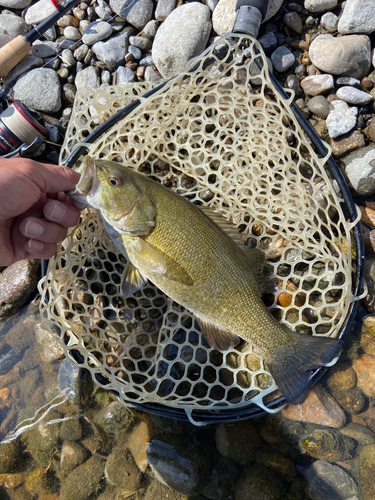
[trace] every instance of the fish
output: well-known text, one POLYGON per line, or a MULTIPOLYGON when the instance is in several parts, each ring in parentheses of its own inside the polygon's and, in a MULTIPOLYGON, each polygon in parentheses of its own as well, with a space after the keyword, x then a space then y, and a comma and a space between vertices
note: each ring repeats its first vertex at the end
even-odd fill
POLYGON ((292 331, 277 321, 267 309, 261 298, 264 282, 262 275, 264 255, 259 249, 241 246, 237 229, 221 215, 210 209, 199 207, 177 193, 137 171, 115 162, 94 159, 86 155, 79 167, 74 167, 81 175, 76 188, 66 194, 85 206, 96 209, 102 219, 107 232, 119 251, 127 260, 121 284, 121 294, 125 297, 134 293, 150 281, 169 297, 192 313, 208 343, 217 350, 224 351, 237 346, 241 339, 251 344, 255 353, 262 356, 268 369, 285 400, 289 403, 297 404, 305 398, 315 370, 333 361, 339 354, 343 341, 335 338, 314 336, 292 331))

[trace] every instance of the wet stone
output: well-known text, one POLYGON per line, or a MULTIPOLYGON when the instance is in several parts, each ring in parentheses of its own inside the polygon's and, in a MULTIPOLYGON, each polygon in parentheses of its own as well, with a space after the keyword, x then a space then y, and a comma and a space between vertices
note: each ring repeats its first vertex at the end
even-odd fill
POLYGON ((340 467, 323 461, 317 460, 306 470, 305 475, 308 482, 308 492, 312 500, 316 500, 327 499, 332 500, 353 499, 358 498, 358 489, 356 484, 352 477, 348 474, 340 467))
POLYGON ((246 470, 243 473, 235 488, 235 500, 251 500, 255 499, 260 500, 282 500, 286 499, 285 490, 282 483, 276 475, 272 473, 270 469, 256 466, 246 470))
POLYGON ((136 492, 141 486, 141 474, 132 457, 129 452, 121 448, 115 448, 108 457, 105 467, 105 475, 108 483, 130 494, 136 492))
POLYGON ((317 95, 308 101, 307 105, 312 114, 313 114, 317 117, 322 119, 326 119, 329 113, 330 109, 330 105, 325 97, 321 95, 317 95))
POLYGON ((36 291, 38 281, 40 277, 40 260, 31 260, 29 261, 20 261, 6 268, 0 275, 0 321, 7 319, 17 312, 32 298, 36 291))
POLYGON ((104 431, 108 433, 114 433, 114 434, 127 428, 134 423, 134 417, 130 410, 126 408, 120 403, 116 401, 114 401, 105 407, 95 414, 94 421, 96 424, 103 428, 104 431))
POLYGON ((7 443, 0 443, 0 474, 11 473, 16 472, 22 468, 22 461, 23 457, 22 450, 20 446, 19 441, 14 440, 7 443))
POLYGON ((361 390, 356 387, 352 387, 354 388, 344 391, 335 393, 334 396, 336 400, 343 410, 351 415, 359 413, 362 411, 366 403, 366 398, 361 390))
POLYGON ((353 367, 356 372, 357 376, 357 385, 360 390, 367 396, 371 398, 375 398, 375 357, 371 356, 367 354, 363 354, 363 355, 353 361, 353 367))
POLYGON ((77 364, 73 363, 68 359, 64 359, 60 366, 58 373, 58 384, 61 391, 65 392, 70 402, 75 405, 79 406, 81 398, 81 393, 82 381, 83 373, 81 369, 77 364))
POLYGON ((81 424, 79 418, 70 418, 72 419, 62 421, 60 429, 59 434, 61 440, 65 441, 78 441, 82 436, 82 429, 81 424))
POLYGON ((169 436, 168 442, 157 439, 152 439, 147 445, 146 450, 149 464, 155 476, 159 481, 184 495, 192 495, 200 492, 207 486, 209 475, 209 465, 205 453, 197 447, 191 439, 180 439, 176 440, 169 436))
POLYGON ((150 484, 143 499, 144 500, 189 500, 192 498, 174 491, 168 487, 159 482, 160 481, 155 480, 150 484))
POLYGON ((243 465, 254 461, 256 457, 256 452, 260 445, 260 440, 257 432, 252 423, 248 422, 243 422, 229 425, 219 424, 216 428, 216 446, 221 455, 243 465))
POLYGON ((326 125, 328 130, 329 136, 334 139, 338 137, 347 133, 355 127, 357 122, 358 109, 355 107, 350 107, 343 101, 337 100, 339 101, 332 101, 331 104, 332 109, 327 117, 326 121, 326 125))
POLYGON ((256 456, 256 460, 259 465, 263 465, 270 468, 275 469, 282 479, 291 482, 297 477, 297 471, 295 466, 291 459, 285 456, 280 453, 274 452, 270 452, 258 451, 256 456))
POLYGON ((321 386, 317 385, 311 389, 303 403, 296 405, 289 405, 282 410, 282 415, 292 420, 317 424, 335 428, 340 428, 346 423, 346 417, 343 411, 330 394, 324 390, 321 386))
POLYGON ((333 155, 337 158, 341 158, 346 154, 358 148, 361 148, 365 146, 365 141, 364 136, 359 130, 355 130, 349 135, 335 140, 331 138, 330 144, 332 151, 333 155))
POLYGON ((346 436, 342 436, 339 432, 333 429, 318 429, 300 438, 299 444, 301 451, 308 454, 312 457, 322 461, 331 462, 343 461, 352 459, 354 457, 356 446, 356 442, 351 438, 346 436))
POLYGON ((375 194, 375 145, 370 145, 350 154, 343 159, 341 163, 344 169, 344 172, 349 184, 350 189, 355 197, 368 197, 375 194))
POLYGON ((35 335, 43 360, 47 362, 53 362, 64 357, 64 350, 56 333, 51 332, 48 328, 45 327, 43 323, 39 322, 35 324, 34 329, 35 335))
POLYGON ((332 75, 314 75, 312 76, 308 76, 301 81, 301 86, 307 95, 316 96, 324 93, 334 88, 334 81, 332 75))
POLYGON ((96 456, 93 456, 73 470, 66 478, 61 481, 60 500, 87 500, 90 496, 95 494, 100 488, 100 483, 104 474, 104 468, 105 462, 100 458, 96 456))
POLYGON ((339 431, 343 435, 349 436, 354 439, 360 444, 367 445, 375 443, 375 433, 370 429, 360 424, 354 422, 350 422, 350 423, 339 431))
POLYGON ((375 497, 375 484, 374 480, 375 472, 375 443, 364 447, 360 452, 359 463, 359 492, 361 500, 373 500, 375 497))
POLYGON ((145 422, 141 422, 133 429, 126 444, 127 447, 131 453, 138 468, 144 473, 148 465, 148 462, 146 450, 147 444, 151 439, 151 430, 149 425, 145 422))
POLYGON ((363 320, 361 332, 361 336, 360 341, 361 347, 365 353, 375 356, 375 316, 366 316, 363 320))
POLYGON ((338 363, 329 369, 329 374, 326 380, 328 386, 333 393, 344 391, 348 390, 354 387, 356 383, 356 376, 355 372, 351 366, 343 363, 338 363))

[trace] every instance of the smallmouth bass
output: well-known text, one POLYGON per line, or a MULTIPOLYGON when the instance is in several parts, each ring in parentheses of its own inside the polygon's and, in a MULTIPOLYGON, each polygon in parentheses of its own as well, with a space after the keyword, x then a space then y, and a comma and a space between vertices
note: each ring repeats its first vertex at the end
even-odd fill
POLYGON ((87 156, 77 171, 82 175, 74 191, 67 194, 86 206, 97 210, 103 220, 106 230, 118 249, 128 261, 125 269, 121 286, 121 294, 125 297, 134 293, 149 280, 167 295, 193 313, 204 335, 211 346, 219 350, 226 350, 237 345, 241 338, 252 344, 255 353, 261 355, 286 401, 296 404, 304 399, 311 381, 312 371, 331 362, 337 356, 343 340, 312 336, 291 331, 274 319, 261 300, 261 273, 264 256, 258 249, 244 249, 237 244, 238 232, 221 216, 212 211, 198 207, 166 187, 136 171, 114 162, 101 160, 94 160, 87 156))

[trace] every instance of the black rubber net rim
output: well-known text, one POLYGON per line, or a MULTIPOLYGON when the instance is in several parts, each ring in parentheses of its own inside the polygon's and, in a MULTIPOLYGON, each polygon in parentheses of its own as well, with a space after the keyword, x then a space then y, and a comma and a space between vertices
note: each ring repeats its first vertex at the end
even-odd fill
MULTIPOLYGON (((190 413, 190 419, 198 424, 209 424, 240 421, 262 416, 268 413, 250 401, 248 407, 209 410, 199 409, 192 409, 190 413)), ((100 126, 86 138, 82 145, 73 152, 66 161, 65 165, 71 168, 86 149, 85 144, 92 144, 119 121, 128 115, 141 104, 141 100, 136 100, 119 111, 100 126)), ((326 163, 325 167, 330 177, 336 181, 341 191, 343 200, 341 207, 347 219, 354 223, 358 216, 355 205, 345 179, 331 155, 326 163)), ((158 416, 184 421, 189 420, 185 409, 173 408, 163 404, 153 403, 138 403, 128 400, 123 400, 127 405, 140 412, 146 412, 158 416)), ((353 278, 353 297, 360 297, 363 282, 364 260, 365 256, 362 236, 359 221, 352 230, 356 250, 355 271, 353 278)), ((313 144, 321 157, 325 157, 329 153, 313 128, 302 115, 295 104, 291 102, 290 107, 302 128, 313 144)), ((350 306, 342 329, 339 338, 344 339, 350 330, 358 305, 358 300, 354 300, 350 306)), ((285 398, 280 396, 263 405, 274 411, 286 404, 285 398)), ((276 90, 283 99, 288 101, 289 97, 273 75, 269 72, 269 78, 276 90)), ((322 367, 315 370, 311 378, 313 386, 326 372, 329 367, 322 367)), ((164 82, 142 96, 142 102, 161 90, 170 80, 164 82)), ((68 352, 78 365, 83 365, 84 359, 77 350, 72 349, 68 352)), ((215 52, 216 58, 221 59, 227 55, 228 45, 215 52)), ((95 373, 95 378, 102 387, 109 383, 103 376, 95 373)), ((204 67, 209 66, 215 59, 207 58, 204 62, 204 67)), ((117 391, 109 389, 110 392, 121 399, 117 391)), ((197 65, 190 69, 191 73, 196 70, 197 65)), ((87 368, 81 368, 87 372, 87 368)))

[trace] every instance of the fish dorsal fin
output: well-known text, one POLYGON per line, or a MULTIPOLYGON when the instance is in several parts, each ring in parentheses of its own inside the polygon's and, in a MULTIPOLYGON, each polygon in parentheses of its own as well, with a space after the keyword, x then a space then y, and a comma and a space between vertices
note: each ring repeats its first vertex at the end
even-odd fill
POLYGON ((196 318, 199 326, 206 339, 210 346, 219 351, 224 351, 236 346, 240 342, 240 338, 235 334, 214 324, 200 318, 196 318))
POLYGON ((238 229, 229 221, 221 214, 210 207, 206 206, 199 206, 200 210, 201 210, 212 220, 227 234, 239 245, 242 246, 244 245, 244 241, 238 229))
POLYGON ((147 284, 147 278, 143 277, 137 268, 132 264, 130 262, 126 265, 122 279, 120 290, 121 296, 125 298, 133 294, 137 291, 142 287, 147 284))
POLYGON ((264 253, 260 250, 256 248, 251 248, 245 247, 243 250, 245 256, 249 263, 252 273, 256 280, 260 294, 263 294, 266 290, 266 284, 265 279, 263 275, 263 269, 266 261, 264 253))

